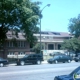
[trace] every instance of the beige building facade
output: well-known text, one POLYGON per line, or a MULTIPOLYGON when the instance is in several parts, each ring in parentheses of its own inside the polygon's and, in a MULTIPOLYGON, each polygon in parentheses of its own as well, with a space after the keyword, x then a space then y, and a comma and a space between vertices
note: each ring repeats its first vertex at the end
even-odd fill
MULTIPOLYGON (((44 46, 42 50, 44 55, 49 55, 50 53, 57 52, 62 52, 62 53, 66 50, 61 50, 61 44, 65 41, 63 40, 67 40, 71 38, 72 36, 71 37, 70 33, 66 32, 54 32, 48 31, 44 31, 42 32, 41 33, 41 44, 45 45, 44 46)), ((36 34, 33 35, 36 36, 38 40, 39 43, 40 41, 40 33, 36 34)))

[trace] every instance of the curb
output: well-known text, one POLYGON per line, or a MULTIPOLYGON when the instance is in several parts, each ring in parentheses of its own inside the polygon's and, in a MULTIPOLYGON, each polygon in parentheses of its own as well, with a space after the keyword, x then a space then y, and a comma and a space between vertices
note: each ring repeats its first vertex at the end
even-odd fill
POLYGON ((14 64, 12 63, 13 64, 9 64, 9 66, 16 66, 15 62, 14 64))
MULTIPOLYGON (((12 64, 7 64, 10 66, 16 66, 16 63, 10 63, 12 64)), ((42 61, 42 64, 47 64, 47 61, 42 61)))
MULTIPOLYGON (((43 61, 42 60, 42 64, 48 64, 47 60, 43 61)), ((8 64, 11 66, 16 66, 16 63, 11 63, 13 64, 8 64)), ((70 62, 76 62, 74 60, 70 62)))
POLYGON ((45 61, 42 61, 43 65, 44 64, 48 63, 46 59, 45 61))

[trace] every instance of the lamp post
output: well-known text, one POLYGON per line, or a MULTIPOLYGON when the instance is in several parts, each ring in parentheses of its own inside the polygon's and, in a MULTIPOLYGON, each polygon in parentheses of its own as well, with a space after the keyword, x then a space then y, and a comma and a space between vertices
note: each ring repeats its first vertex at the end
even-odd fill
MULTIPOLYGON (((41 17, 40 19, 40 54, 41 52, 42 47, 41 42, 41 17)), ((48 6, 49 8, 50 4, 46 4, 48 5, 44 6, 42 10, 40 12, 40 16, 41 14, 45 7, 46 8, 48 6)))

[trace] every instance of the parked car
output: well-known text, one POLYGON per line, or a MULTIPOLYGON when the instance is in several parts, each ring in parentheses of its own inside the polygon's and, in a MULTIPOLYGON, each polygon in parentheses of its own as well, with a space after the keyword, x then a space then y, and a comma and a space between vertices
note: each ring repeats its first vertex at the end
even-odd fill
POLYGON ((80 80, 80 66, 78 67, 70 73, 71 74, 65 75, 55 76, 54 80, 80 80))
POLYGON ((76 57, 74 56, 76 55, 74 51, 72 52, 65 52, 63 53, 72 57, 76 57))
POLYGON ((40 54, 27 54, 22 58, 17 60, 17 65, 22 65, 22 66, 26 64, 41 64, 41 63, 43 60, 43 56, 40 54))
POLYGON ((78 62, 79 60, 80 62, 80 53, 76 53, 78 54, 74 57, 74 61, 78 62))
POLYGON ((6 65, 8 65, 8 60, 6 59, 4 59, 0 57, 0 67, 2 67, 6 65))
POLYGON ((49 54, 51 55, 49 56, 53 56, 61 54, 63 53, 59 52, 54 52, 49 54))
POLYGON ((47 62, 52 64, 53 63, 64 62, 62 63, 69 62, 69 64, 72 60, 72 58, 71 57, 64 54, 59 54, 61 55, 56 55, 53 57, 49 59, 48 60, 47 62))

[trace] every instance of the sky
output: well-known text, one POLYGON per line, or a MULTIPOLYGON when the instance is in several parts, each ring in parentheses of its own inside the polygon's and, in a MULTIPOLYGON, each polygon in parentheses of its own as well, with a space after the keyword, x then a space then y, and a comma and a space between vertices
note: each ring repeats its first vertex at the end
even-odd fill
POLYGON ((43 18, 41 20, 41 30, 44 31, 48 31, 63 32, 69 32, 68 28, 69 24, 70 17, 71 18, 73 18, 78 16, 79 13, 80 15, 80 0, 32 0, 35 1, 39 1, 43 3, 40 5, 40 9, 42 10, 44 8, 44 9, 42 12, 43 18), (46 6, 48 7, 43 8, 45 7, 44 6, 48 5, 46 4, 50 4, 50 7, 46 6))

